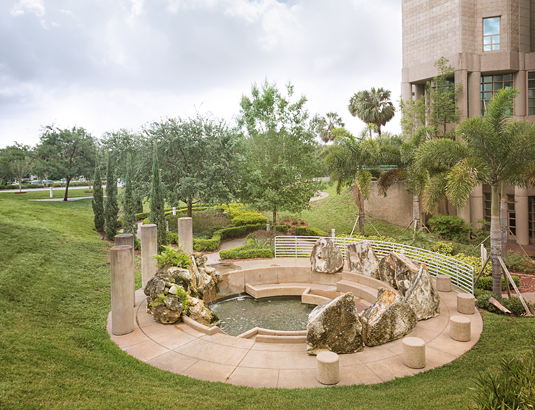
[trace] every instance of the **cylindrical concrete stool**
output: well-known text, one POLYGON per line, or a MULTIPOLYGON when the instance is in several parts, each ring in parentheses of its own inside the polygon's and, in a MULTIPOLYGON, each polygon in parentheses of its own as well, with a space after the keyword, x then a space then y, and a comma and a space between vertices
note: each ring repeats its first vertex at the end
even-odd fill
POLYGON ((447 275, 437 275, 436 278, 436 287, 438 291, 446 292, 450 292, 451 290, 451 277, 447 275))
POLYGON ((134 269, 131 253, 131 246, 123 245, 119 246, 115 246, 111 248, 111 305, 112 333, 117 336, 124 335, 130 333, 134 330, 134 300, 133 285, 134 277, 133 273, 134 269))
POLYGON ((471 323, 470 319, 463 316, 450 316, 450 335, 452 339, 463 342, 471 341, 471 323))
POLYGON ((459 313, 466 314, 474 314, 475 308, 475 299, 473 295, 465 293, 461 293, 457 294, 457 309, 459 313))
POLYGON ((339 357, 337 353, 325 351, 318 354, 317 357, 317 380, 321 383, 327 385, 334 385, 340 381, 339 370, 339 357))
MULTIPOLYGON (((132 234, 120 234, 115 236, 115 246, 126 245, 131 247, 132 262, 135 270, 134 248, 134 235, 132 234)), ((135 293, 135 271, 131 272, 134 274, 133 289, 134 295, 135 293)), ((134 296, 134 307, 135 305, 135 294, 134 296)))
POLYGON ((408 337, 403 339, 403 352, 402 359, 403 363, 408 367, 417 369, 424 368, 426 363, 425 350, 425 343, 422 339, 413 337, 408 337))

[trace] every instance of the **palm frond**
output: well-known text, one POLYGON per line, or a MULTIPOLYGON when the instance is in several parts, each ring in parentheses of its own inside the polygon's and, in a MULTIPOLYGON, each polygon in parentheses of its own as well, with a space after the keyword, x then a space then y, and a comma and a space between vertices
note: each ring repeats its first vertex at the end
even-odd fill
POLYGON ((431 212, 437 207, 440 202, 445 196, 445 189, 447 182, 447 178, 448 172, 447 171, 434 175, 429 181, 424 192, 423 199, 423 204, 424 208, 427 212, 431 212))
POLYGON ((387 191, 390 186, 399 181, 405 180, 407 176, 402 168, 396 168, 394 169, 388 170, 382 173, 379 177, 377 181, 377 185, 378 187, 379 193, 386 197, 387 191))

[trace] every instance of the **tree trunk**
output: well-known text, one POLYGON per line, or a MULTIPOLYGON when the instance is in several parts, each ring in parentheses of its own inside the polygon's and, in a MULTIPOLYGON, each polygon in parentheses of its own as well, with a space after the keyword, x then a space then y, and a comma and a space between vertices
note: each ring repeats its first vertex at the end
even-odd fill
POLYGON ((67 177, 66 180, 66 184, 65 193, 63 201, 68 201, 68 191, 71 178, 67 177))
POLYGON ((22 181, 20 177, 19 179, 19 193, 23 191, 21 189, 22 182, 20 181, 22 181))
POLYGON ((273 223, 272 230, 275 231, 276 231, 276 209, 277 211, 276 205, 273 209, 273 223))
POLYGON ((192 217, 192 198, 189 198, 187 204, 187 215, 188 217, 192 217))
POLYGON ((507 256, 508 219, 507 200, 507 196, 505 190, 505 184, 503 181, 501 184, 500 216, 501 243, 501 256, 504 260, 507 256))
POLYGON ((501 256, 501 240, 500 221, 499 210, 498 191, 498 187, 496 183, 492 184, 491 207, 491 216, 490 239, 492 269, 493 287, 493 292, 498 300, 501 300, 502 291, 501 288, 501 266, 497 257, 501 256))
POLYGON ((413 219, 414 231, 418 231, 420 228, 420 200, 418 195, 413 195, 413 219))
POLYGON ((359 217, 358 219, 359 223, 359 231, 360 235, 365 235, 364 227, 365 217, 364 203, 360 190, 357 185, 358 184, 354 184, 352 188, 352 193, 358 209, 359 217))

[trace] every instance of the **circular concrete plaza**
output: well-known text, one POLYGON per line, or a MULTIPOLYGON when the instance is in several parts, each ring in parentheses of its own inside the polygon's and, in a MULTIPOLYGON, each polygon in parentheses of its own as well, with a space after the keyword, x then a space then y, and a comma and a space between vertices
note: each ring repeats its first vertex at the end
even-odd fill
MULTIPOLYGON (((287 338, 284 343, 276 342, 276 338, 267 338, 257 341, 255 336, 248 338, 233 337, 222 333, 208 334, 197 326, 192 326, 183 322, 172 325, 165 325, 155 322, 146 311, 146 300, 141 288, 136 293, 135 330, 126 336, 111 336, 112 340, 122 349, 136 358, 161 369, 199 379, 255 387, 277 387, 286 388, 309 387, 325 387, 316 380, 317 358, 306 353, 306 345, 301 338, 295 337, 292 344, 287 342, 293 338, 287 338)), ((421 369, 411 369, 402 363, 403 339, 396 340, 383 345, 365 348, 361 352, 340 355, 340 385, 367 384, 381 383, 399 377, 410 376, 448 363, 470 350, 478 342, 482 329, 482 319, 476 308, 473 314, 462 314, 457 311, 457 288, 449 292, 440 292, 440 315, 431 319, 420 321, 408 336, 422 339, 425 343, 426 366, 421 369), (471 320, 471 340, 467 342, 454 341, 450 336, 450 316, 464 316, 471 320)), ((261 269, 268 266, 286 269, 311 267, 308 259, 290 259, 288 258, 239 262, 230 275, 239 274, 240 270, 261 269)), ((108 331, 111 333, 111 313, 108 319, 108 331)))

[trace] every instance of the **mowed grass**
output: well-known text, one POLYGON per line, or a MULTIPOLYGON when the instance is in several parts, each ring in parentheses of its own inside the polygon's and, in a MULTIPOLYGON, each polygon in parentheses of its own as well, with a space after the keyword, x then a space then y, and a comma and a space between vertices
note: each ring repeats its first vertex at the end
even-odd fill
POLYGON ((148 408, 223 409, 249 408, 256 409, 456 409, 465 408, 470 400, 469 387, 474 386, 474 377, 489 368, 495 368, 504 356, 522 357, 531 347, 530 333, 535 327, 535 319, 515 318, 484 314, 485 329, 480 341, 472 351, 442 368, 378 385, 286 390, 282 389, 255 389, 200 381, 156 369, 124 353, 110 340, 105 328, 110 305, 109 244, 93 231, 90 201, 62 202, 34 202, 0 197, 0 409, 62 408, 103 409, 144 409, 148 408))

